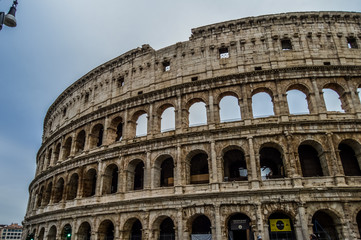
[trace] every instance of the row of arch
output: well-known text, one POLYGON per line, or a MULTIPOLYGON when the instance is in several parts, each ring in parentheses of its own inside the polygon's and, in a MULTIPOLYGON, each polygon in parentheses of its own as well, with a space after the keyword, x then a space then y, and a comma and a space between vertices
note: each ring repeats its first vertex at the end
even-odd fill
MULTIPOLYGON (((170 187, 174 185, 176 178, 176 163, 174 159, 171 155, 165 154, 158 157, 155 161, 151 171, 147 171, 146 163, 139 159, 133 159, 123 170, 115 163, 108 164, 103 172, 98 173, 98 168, 96 165, 87 167, 81 172, 75 172, 71 174, 69 179, 67 180, 62 177, 58 177, 54 186, 52 179, 45 183, 41 184, 36 193, 37 198, 36 207, 46 206, 50 203, 58 203, 62 200, 70 200, 80 197, 88 197, 99 195, 114 194, 118 192, 124 192, 144 189, 145 185, 145 179, 152 179, 152 188, 165 187, 170 187), (146 176, 148 172, 153 176, 146 176), (102 176, 101 180, 97 176, 102 176)), ((280 146, 274 143, 266 143, 260 148, 256 166, 258 172, 258 176, 261 180, 289 178, 293 177, 291 173, 291 169, 297 169, 297 166, 290 166, 291 163, 286 160, 284 152, 280 146)), ((321 145, 315 141, 308 140, 301 143, 298 148, 298 164, 301 170, 300 175, 304 177, 319 177, 332 175, 332 170, 321 145)), ((223 151, 221 162, 223 171, 222 176, 223 182, 236 181, 248 181, 250 172, 252 171, 251 160, 247 158, 243 149, 237 146, 228 146, 223 151)), ((211 161, 206 151, 198 149, 191 152, 186 156, 187 163, 184 167, 186 184, 206 184, 210 182, 211 168, 211 161)), ((348 139, 339 142, 337 153, 342 166, 342 171, 345 176, 361 176, 361 145, 355 140, 348 139)))
MULTIPOLYGON (((90 222, 84 221, 74 230, 71 223, 65 223, 59 232, 56 225, 52 225, 48 230, 45 237, 45 228, 43 227, 36 233, 36 228, 32 230, 33 235, 37 235, 37 240, 54 240, 59 239, 63 240, 80 239, 84 240, 97 239, 103 240, 124 239, 134 240, 149 239, 171 240, 180 239, 179 235, 188 239, 213 239, 211 235, 215 235, 215 231, 211 221, 207 214, 195 214, 188 218, 185 229, 182 229, 188 236, 178 232, 177 223, 177 219, 173 219, 173 216, 162 215, 156 218, 150 227, 151 232, 147 232, 147 228, 141 218, 133 217, 125 221, 120 234, 116 224, 110 219, 106 219, 101 222, 96 231, 90 222)), ((295 229, 295 219, 283 211, 275 211, 269 215, 267 221, 268 229, 263 232, 258 230, 255 219, 251 219, 248 215, 241 212, 235 212, 230 214, 226 217, 224 229, 227 240, 240 239, 250 240, 266 234, 268 240, 294 240, 298 238, 295 229)), ((343 227, 340 219, 335 213, 328 209, 323 209, 315 212, 312 217, 310 225, 312 226, 310 233, 314 233, 321 239, 335 240, 344 239, 343 227)), ((356 217, 356 224, 360 235, 361 233, 361 211, 359 211, 356 217)))
MULTIPOLYGON (((207 124, 207 120, 209 117, 209 108, 212 108, 207 101, 201 97, 189 100, 184 111, 188 117, 184 119, 178 115, 176 116, 177 111, 172 103, 163 104, 158 110, 159 119, 150 119, 148 112, 145 110, 140 110, 136 111, 127 123, 121 116, 114 117, 106 126, 100 121, 94 124, 89 131, 86 126, 75 131, 77 132, 59 140, 53 144, 39 157, 38 166, 38 172, 44 170, 60 161, 66 160, 69 156, 73 156, 94 148, 120 141, 124 138, 139 137, 149 134, 148 129, 152 129, 151 125, 158 125, 158 129, 163 132, 175 130, 178 124, 188 123, 188 127, 203 125, 207 124)), ((253 117, 265 117, 279 114, 281 110, 274 107, 275 96, 270 89, 265 87, 254 90, 251 95, 252 107, 248 110, 242 105, 244 104, 237 93, 231 91, 225 92, 219 95, 219 121, 223 122, 238 121, 242 119, 242 115, 247 115, 247 112, 253 112, 253 117)), ((302 84, 294 84, 289 87, 286 95, 290 114, 301 114, 316 113, 318 106, 315 106, 317 99, 312 100, 312 95, 307 86, 302 84)), ((340 85, 335 83, 325 85, 323 91, 319 94, 325 97, 327 111, 351 112, 352 101, 348 95, 346 90, 340 85)))

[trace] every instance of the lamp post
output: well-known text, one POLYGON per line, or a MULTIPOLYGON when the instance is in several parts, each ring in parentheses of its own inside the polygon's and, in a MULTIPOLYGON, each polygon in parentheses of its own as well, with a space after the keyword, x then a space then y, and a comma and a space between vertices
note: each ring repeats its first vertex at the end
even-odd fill
POLYGON ((5 13, 4 12, 0 12, 0 31, 2 28, 3 24, 4 24, 9 27, 16 27, 17 23, 16 22, 15 15, 16 11, 16 7, 18 3, 17 0, 14 0, 12 6, 11 6, 9 11, 5 16, 5 13))

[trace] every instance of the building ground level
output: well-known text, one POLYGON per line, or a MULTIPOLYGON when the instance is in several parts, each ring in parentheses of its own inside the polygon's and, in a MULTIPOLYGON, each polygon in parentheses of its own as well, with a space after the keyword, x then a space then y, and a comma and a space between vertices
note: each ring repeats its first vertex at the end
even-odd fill
POLYGON ((90 206, 69 208, 51 213, 47 212, 31 219, 25 220, 25 232, 24 237, 31 235, 37 240, 86 240, 90 239, 99 240, 126 239, 137 240, 143 239, 160 240, 253 240, 260 236, 265 240, 301 240, 308 239, 311 233, 318 235, 320 240, 346 240, 360 239, 361 225, 361 203, 358 188, 348 189, 341 188, 331 191, 324 188, 304 190, 301 195, 294 191, 288 193, 274 190, 258 192, 254 195, 245 196, 239 193, 209 195, 211 194, 189 196, 181 199, 166 198, 141 200, 122 202, 111 202, 90 206))

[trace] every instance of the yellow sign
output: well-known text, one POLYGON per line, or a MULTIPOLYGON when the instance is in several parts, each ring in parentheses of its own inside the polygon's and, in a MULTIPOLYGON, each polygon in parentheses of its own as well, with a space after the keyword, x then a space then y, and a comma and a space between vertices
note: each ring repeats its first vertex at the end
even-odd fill
POLYGON ((270 222, 270 226, 271 232, 290 232, 292 231, 289 219, 269 219, 270 222))

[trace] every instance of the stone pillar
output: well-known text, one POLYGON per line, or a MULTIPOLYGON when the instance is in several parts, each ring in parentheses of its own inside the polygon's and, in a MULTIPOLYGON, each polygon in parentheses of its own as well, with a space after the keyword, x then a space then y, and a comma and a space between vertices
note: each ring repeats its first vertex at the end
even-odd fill
POLYGON ((69 157, 73 157, 75 154, 76 148, 76 144, 73 143, 75 143, 75 139, 76 135, 75 137, 75 132, 72 132, 71 136, 72 140, 70 149, 70 153, 69 157))
POLYGON ((256 239, 258 235, 260 235, 262 236, 264 240, 269 240, 268 227, 267 223, 265 226, 263 223, 263 216, 261 203, 257 201, 257 202, 254 203, 254 207, 256 212, 257 222, 257 229, 254 229, 256 239))
POLYGON ((318 113, 326 113, 326 109, 325 102, 324 102, 322 89, 321 88, 321 92, 318 88, 317 82, 317 78, 312 76, 311 81, 313 89, 314 97, 315 97, 316 109, 314 110, 318 110, 318 113))
POLYGON ((242 84, 244 85, 241 85, 242 98, 240 103, 241 109, 241 115, 242 119, 251 119, 252 117, 252 113, 251 109, 252 109, 250 105, 251 105, 251 98, 248 97, 249 93, 249 90, 248 90, 246 85, 242 84))
POLYGON ((183 115, 182 117, 183 112, 182 105, 182 97, 180 93, 178 93, 177 96, 177 106, 175 108, 175 129, 177 134, 178 134, 182 133, 182 129, 184 125, 183 121, 183 115))
POLYGON ((129 124, 129 120, 130 122, 129 117, 128 109, 127 107, 125 111, 124 111, 123 128, 123 134, 122 139, 127 140, 129 139, 131 130, 130 129, 131 126, 129 124))
POLYGON ((176 239, 180 240, 184 240, 188 238, 188 234, 183 226, 183 210, 184 209, 180 208, 178 209, 177 210, 177 223, 178 231, 178 235, 176 239))
MULTIPOLYGON (((150 103, 149 106, 149 111, 147 119, 147 135, 152 136, 159 131, 156 129, 156 118, 159 117, 155 115, 153 108, 153 103, 150 103)), ((160 128, 159 130, 160 133, 160 128)))
MULTIPOLYGON (((251 180, 250 178, 252 188, 259 188, 259 181, 257 177, 256 159, 255 156, 253 144, 253 138, 251 137, 246 138, 248 139, 249 154, 250 156, 251 180)), ((247 170, 248 172, 249 168, 247 165, 247 170)), ((248 173, 248 177, 250 177, 249 175, 248 173)))
POLYGON ((213 183, 217 183, 219 182, 218 173, 218 168, 216 152, 215 147, 215 141, 213 140, 212 139, 210 143, 211 145, 211 155, 210 159, 212 168, 212 178, 210 182, 213 183))
POLYGON ((340 168, 342 168, 342 163, 337 161, 340 158, 337 158, 334 145, 333 138, 333 133, 329 132, 326 133, 327 138, 327 142, 329 146, 330 152, 332 172, 330 175, 335 177, 335 184, 338 185, 344 185, 345 183, 345 179, 342 175, 340 171, 340 168))
POLYGON ((308 229, 307 218, 305 211, 305 208, 304 203, 299 203, 298 207, 298 211, 300 230, 301 233, 297 235, 297 239, 308 239, 309 235, 308 229))
POLYGON ((182 168, 183 170, 182 161, 181 150, 181 146, 179 143, 176 148, 176 152, 175 167, 175 181, 174 185, 176 186, 180 186, 185 185, 185 179, 183 175, 182 177, 182 168))
POLYGON ((102 171, 103 165, 101 161, 98 161, 97 170, 97 178, 96 185, 95 196, 101 196, 102 194, 103 186, 103 182, 104 172, 102 171))
POLYGON ((146 153, 146 159, 144 173, 144 189, 150 189, 151 187, 151 153, 152 152, 148 151, 146 153))
POLYGON ((220 215, 221 216, 220 210, 220 206, 217 204, 216 203, 214 207, 215 215, 215 233, 212 233, 212 239, 218 240, 222 240, 222 231, 220 215))

